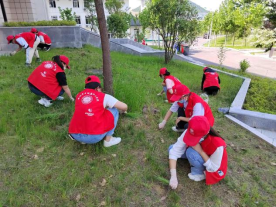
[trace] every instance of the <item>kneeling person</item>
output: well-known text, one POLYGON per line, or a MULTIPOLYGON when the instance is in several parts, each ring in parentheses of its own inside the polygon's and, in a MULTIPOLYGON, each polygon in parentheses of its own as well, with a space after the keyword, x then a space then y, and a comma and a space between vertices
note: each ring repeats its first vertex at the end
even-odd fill
POLYGON ((118 121, 119 115, 119 110, 123 111, 127 111, 127 105, 124 103, 117 100, 117 99, 110 95, 103 93, 101 89, 100 79, 96 76, 93 75, 86 78, 85 83, 85 89, 76 95, 75 111, 70 123, 69 128, 69 133, 70 137, 80 142, 88 144, 93 144, 98 142, 104 139, 104 146, 109 147, 120 143, 122 138, 118 137, 112 137, 118 121))

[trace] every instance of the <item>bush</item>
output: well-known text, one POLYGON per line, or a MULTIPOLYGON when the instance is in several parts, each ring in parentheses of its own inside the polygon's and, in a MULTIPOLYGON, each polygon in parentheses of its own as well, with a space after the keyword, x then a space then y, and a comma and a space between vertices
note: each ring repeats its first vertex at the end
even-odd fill
POLYGON ((240 64, 240 70, 243 74, 250 66, 249 62, 245 59, 241 61, 240 64))
POLYGON ((76 22, 74 21, 69 21, 61 20, 62 21, 57 20, 51 21, 47 21, 43 20, 45 21, 29 22, 6 22, 5 21, 4 26, 9 27, 18 27, 35 26, 75 26, 76 24, 76 22))

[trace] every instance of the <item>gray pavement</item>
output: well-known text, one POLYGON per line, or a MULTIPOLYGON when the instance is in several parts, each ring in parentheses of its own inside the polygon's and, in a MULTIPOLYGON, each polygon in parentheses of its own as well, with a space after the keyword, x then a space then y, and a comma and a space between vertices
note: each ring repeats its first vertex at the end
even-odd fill
MULTIPOLYGON (((249 62, 251 66, 247 69, 247 72, 257 75, 271 78, 276 79, 276 59, 270 59, 266 57, 262 57, 254 55, 252 55, 246 50, 241 51, 233 49, 227 49, 226 56, 225 61, 224 59, 223 65, 225 68, 237 70, 239 69, 239 64, 244 58, 249 62)), ((219 48, 205 47, 204 48, 203 44, 209 41, 205 39, 199 38, 198 45, 192 46, 190 49, 190 53, 188 57, 191 62, 195 62, 199 64, 211 65, 218 66, 219 64, 218 54, 219 48)))

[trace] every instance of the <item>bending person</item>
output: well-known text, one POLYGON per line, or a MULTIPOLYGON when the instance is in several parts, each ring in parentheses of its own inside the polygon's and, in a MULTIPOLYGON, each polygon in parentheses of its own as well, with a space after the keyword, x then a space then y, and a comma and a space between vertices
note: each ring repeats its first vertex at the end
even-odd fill
POLYGON ((38 44, 40 43, 40 39, 34 34, 30 32, 24 32, 13 36, 14 35, 9 35, 7 38, 8 44, 13 43, 11 44, 16 44, 19 46, 17 50, 13 52, 10 53, 11 56, 15 55, 18 52, 23 48, 26 49, 26 61, 25 65, 30 67, 34 53, 37 59, 36 60, 37 62, 41 62, 37 49, 38 44))
POLYGON ((35 34, 39 37, 40 41, 40 42, 37 47, 41 49, 42 50, 49 51, 51 46, 51 40, 49 36, 47 34, 37 30, 36 28, 32 28, 30 32, 35 34))
POLYGON ((220 79, 218 73, 214 70, 207 67, 203 68, 203 74, 201 86, 201 90, 202 90, 208 94, 209 95, 216 95, 220 89, 220 79))
POLYGON ((167 97, 167 100, 164 101, 166 102, 172 103, 173 102, 169 99, 171 98, 173 93, 173 89, 178 85, 181 84, 180 80, 175 77, 171 75, 170 76, 170 72, 168 72, 166 68, 161 68, 159 72, 159 76, 163 79, 164 79, 162 83, 163 89, 159 94, 157 94, 158 96, 163 94, 163 92, 165 92, 167 97))
POLYGON ((175 122, 176 126, 172 127, 172 130, 178 132, 182 132, 186 129, 188 128, 188 123, 191 117, 196 116, 205 116, 209 122, 212 127, 214 124, 214 118, 211 110, 208 104, 199 96, 195 93, 191 92, 190 91, 188 87, 182 84, 176 86, 174 92, 173 96, 171 97, 171 101, 174 101, 173 105, 170 108, 166 114, 163 120, 159 125, 159 129, 163 129, 169 119, 173 113, 178 112, 178 117, 175 122))
POLYGON ((176 189, 178 185, 177 173, 176 172, 177 158, 187 158, 191 166, 191 173, 188 174, 188 177, 192 180, 196 181, 200 181, 206 179, 206 184, 211 185, 216 183, 223 179, 226 175, 227 171, 227 158, 226 143, 215 130, 211 128, 206 117, 202 116, 195 116, 190 120, 188 129, 180 136, 175 144, 169 147, 169 164, 171 176, 169 185, 172 189, 176 189), (203 139, 203 142, 199 141, 203 139))
POLYGON ((72 101, 75 101, 71 94, 71 92, 67 84, 67 81, 65 71, 66 68, 70 69, 69 65, 69 58, 63 55, 58 56, 54 56, 51 61, 45 61, 34 70, 28 79, 28 85, 30 90, 35 94, 43 97, 37 102, 46 107, 52 106, 52 100, 62 100, 64 99, 61 95, 65 92, 72 101))
POLYGON ((121 143, 121 138, 112 136, 117 125, 118 120, 119 116, 119 110, 123 111, 127 111, 127 105, 124 103, 117 100, 117 99, 110 95, 103 93, 101 88, 100 79, 96 76, 93 75, 86 78, 85 83, 85 89, 76 95, 75 111, 70 123, 69 128, 69 136, 73 139, 83 143, 89 144, 93 144, 98 142, 104 139, 104 147, 109 147, 121 143))

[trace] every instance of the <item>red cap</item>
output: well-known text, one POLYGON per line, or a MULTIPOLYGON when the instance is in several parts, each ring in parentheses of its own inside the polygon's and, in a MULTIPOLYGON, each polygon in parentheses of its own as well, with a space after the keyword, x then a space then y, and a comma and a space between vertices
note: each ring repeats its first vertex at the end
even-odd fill
POLYGON ((170 101, 175 102, 173 101, 177 101, 184 95, 188 95, 190 92, 189 88, 186 86, 182 84, 180 84, 176 86, 173 92, 173 96, 170 99, 170 101))
POLYGON ((187 129, 183 139, 183 142, 189 146, 195 146, 198 142, 199 144, 200 139, 207 135, 210 130, 210 125, 206 117, 204 116, 195 116, 191 118, 188 123, 188 129, 187 129))
POLYGON ((99 78, 97 76, 93 75, 89 76, 85 79, 85 84, 87 84, 91 82, 94 82, 101 83, 99 78))
POLYGON ((204 67, 203 70, 204 72, 207 68, 208 70, 208 67, 204 67))
POLYGON ((39 31, 35 28, 32 28, 30 32, 33 33, 35 33, 39 31))
POLYGON ((14 36, 12 35, 8 35, 10 36, 6 36, 8 37, 6 38, 8 42, 9 45, 11 42, 11 40, 15 39, 14 38, 14 36))
POLYGON ((163 75, 166 74, 167 70, 167 68, 161 68, 159 72, 159 75, 163 75))
POLYGON ((61 55, 60 56, 60 60, 65 63, 68 69, 70 69, 70 66, 68 65, 69 63, 69 58, 67 56, 61 55))

